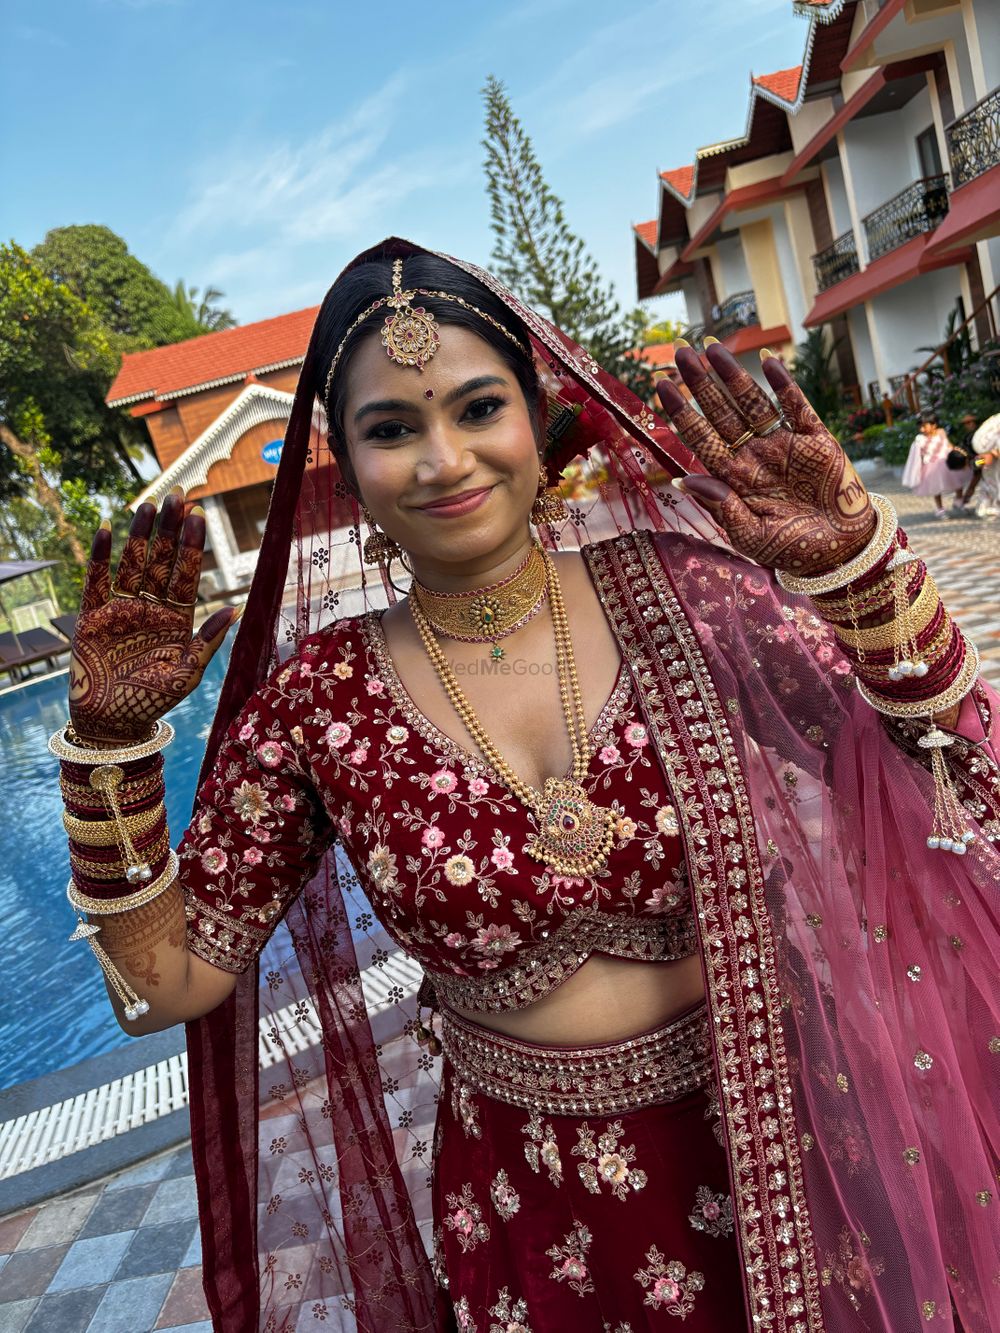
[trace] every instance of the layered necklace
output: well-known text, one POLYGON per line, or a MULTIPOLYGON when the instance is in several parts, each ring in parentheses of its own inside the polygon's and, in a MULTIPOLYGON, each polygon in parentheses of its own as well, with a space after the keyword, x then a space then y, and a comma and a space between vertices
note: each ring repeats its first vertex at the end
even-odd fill
POLYGON ((588 876, 605 864, 614 836, 614 811, 591 802, 582 784, 592 755, 564 603, 555 565, 549 553, 536 543, 519 569, 500 583, 462 593, 438 594, 414 580, 410 598, 410 609, 430 661, 450 700, 475 744, 512 793, 535 815, 540 829, 527 846, 528 854, 562 876, 588 876), (542 792, 521 781, 491 741, 462 690, 435 637, 435 632, 467 642, 493 642, 493 657, 503 657, 496 640, 524 624, 539 610, 547 594, 551 607, 560 697, 573 754, 572 778, 546 778, 542 792), (541 590, 532 591, 541 572, 541 590))

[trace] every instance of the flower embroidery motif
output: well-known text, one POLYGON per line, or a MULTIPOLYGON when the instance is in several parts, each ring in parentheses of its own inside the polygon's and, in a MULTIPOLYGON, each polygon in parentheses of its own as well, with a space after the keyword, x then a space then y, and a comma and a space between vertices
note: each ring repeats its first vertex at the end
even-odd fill
POLYGON ((387 740, 393 745, 400 745, 407 740, 409 733, 408 729, 404 726, 400 725, 394 725, 389 727, 386 733, 387 740))
POLYGON ((339 721, 331 724, 326 728, 325 737, 328 745, 339 750, 345 746, 351 738, 351 728, 345 722, 339 721))
POLYGON ((659 833, 664 836, 671 837, 677 836, 680 831, 676 809, 671 805, 664 805, 657 810, 655 818, 655 825, 659 833))
POLYGON ((685 1320, 694 1308, 694 1297, 705 1285, 704 1274, 693 1270, 689 1274, 684 1265, 678 1261, 665 1261, 665 1257, 654 1244, 645 1254, 649 1267, 638 1271, 633 1277, 646 1290, 645 1305, 662 1310, 685 1320))
POLYGON ((451 1108, 454 1119, 462 1125, 466 1137, 477 1139, 482 1138, 482 1132, 478 1118, 479 1114, 478 1107, 473 1099, 474 1095, 471 1089, 463 1083, 452 1087, 451 1100, 451 1108))
POLYGON ((257 747, 257 757, 263 766, 269 768, 276 768, 282 763, 282 752, 280 744, 274 741, 265 741, 257 747))
POLYGON ((855 1250, 855 1241, 849 1229, 845 1227, 839 1232, 837 1253, 828 1252, 822 1261, 820 1279, 823 1286, 837 1285, 855 1310, 861 1309, 860 1295, 869 1295, 872 1290, 872 1278, 880 1276, 886 1267, 882 1258, 871 1259, 866 1256, 860 1246, 855 1250))
POLYGON ((332 672, 334 676, 341 680, 350 679, 353 675, 353 668, 346 662, 341 661, 334 664, 332 668, 332 672))
POLYGON ((506 1170, 501 1168, 491 1184, 490 1191, 492 1201, 496 1211, 503 1221, 509 1221, 520 1209, 520 1196, 510 1183, 506 1170))
POLYGON ((458 787, 458 779, 453 771, 446 769, 440 769, 431 775, 430 782, 430 787, 432 794, 450 794, 458 787))
POLYGON ((455 854, 447 859, 444 868, 444 874, 449 883, 458 887, 462 887, 470 883, 475 877, 475 867, 473 862, 466 854, 455 854))
POLYGON ((220 847, 210 847, 201 855, 201 863, 206 872, 212 875, 222 874, 228 864, 228 856, 220 847))
POLYGON ((485 958, 499 958, 504 952, 515 951, 520 945, 520 936, 507 924, 490 923, 487 927, 478 929, 472 945, 473 949, 485 958))
POLYGON ((522 1131, 530 1140, 524 1144, 525 1157, 533 1172, 539 1174, 543 1165, 548 1171, 551 1182, 556 1186, 562 1183, 562 1165, 554 1130, 550 1122, 542 1126, 540 1114, 535 1110, 526 1125, 522 1126, 522 1131))
POLYGON ((612 1194, 621 1201, 626 1201, 630 1190, 638 1193, 648 1182, 646 1171, 632 1167, 637 1152, 634 1145, 624 1146, 620 1143, 623 1132, 621 1121, 614 1121, 595 1141, 593 1132, 585 1121, 577 1130, 578 1142, 571 1155, 588 1159, 579 1163, 578 1172, 581 1180, 588 1191, 594 1194, 601 1193, 602 1184, 608 1186, 612 1194))
POLYGON ((449 1210, 444 1219, 445 1225, 454 1232, 463 1252, 474 1250, 480 1242, 487 1241, 490 1236, 489 1226, 482 1221, 482 1209, 472 1198, 471 1183, 466 1183, 459 1194, 451 1193, 446 1196, 446 1208, 449 1210))
POLYGON ((429 826, 423 832, 421 836, 421 842, 424 848, 434 850, 442 846, 445 840, 443 832, 438 828, 434 826, 429 826))
POLYGON ((586 1256, 592 1242, 592 1233, 584 1224, 574 1221, 572 1231, 565 1236, 563 1245, 554 1245, 544 1252, 553 1260, 553 1270, 549 1277, 559 1282, 565 1282, 580 1296, 594 1292, 594 1287, 589 1272, 586 1256))
POLYGON ((733 1209, 731 1197, 722 1193, 714 1194, 708 1186, 699 1186, 696 1192, 695 1205, 688 1219, 694 1229, 714 1237, 725 1237, 733 1232, 733 1209))
POLYGON ((629 746, 636 748, 640 748, 648 744, 648 734, 646 726, 640 723, 632 723, 626 727, 624 733, 625 739, 629 746))
POLYGON ((476 1329, 467 1298, 463 1296, 455 1303, 454 1308, 459 1333, 476 1333, 476 1329))
POLYGON ((245 822, 256 824, 269 810, 267 798, 263 788, 258 784, 244 780, 234 792, 231 798, 231 805, 241 819, 245 822))
POLYGON ((512 1302, 508 1287, 502 1287, 498 1294, 498 1300, 487 1312, 492 1317, 503 1322, 490 1324, 488 1333, 533 1333, 527 1322, 528 1308, 523 1298, 512 1302))
POLYGON ((379 843, 368 856, 368 870, 379 889, 385 891, 397 886, 397 863, 395 855, 383 844, 379 843))

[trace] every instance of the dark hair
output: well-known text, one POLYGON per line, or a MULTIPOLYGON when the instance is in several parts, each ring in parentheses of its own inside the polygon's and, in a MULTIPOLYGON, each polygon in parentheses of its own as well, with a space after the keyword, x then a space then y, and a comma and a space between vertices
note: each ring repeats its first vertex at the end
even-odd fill
POLYGON ((929 423, 936 427, 940 427, 940 421, 937 415, 933 412, 921 412, 920 419, 921 423, 929 423))
MULTIPOLYGON (((530 351, 529 333, 521 320, 478 280, 444 259, 425 254, 415 254, 404 259, 402 280, 403 290, 418 288, 446 291, 474 305, 504 326, 525 348, 524 353, 488 321, 454 301, 424 296, 413 302, 424 306, 440 324, 467 328, 483 339, 503 360, 515 376, 534 420, 537 416, 539 382, 530 351)), ((315 394, 323 403, 327 371, 350 326, 366 308, 392 291, 392 259, 375 258, 344 272, 328 292, 318 316, 315 332, 319 357, 315 394)), ((341 354, 330 391, 330 401, 323 404, 328 413, 331 446, 346 481, 354 488, 343 428, 348 365, 362 340, 381 327, 389 310, 383 305, 371 313, 352 333, 341 354)))

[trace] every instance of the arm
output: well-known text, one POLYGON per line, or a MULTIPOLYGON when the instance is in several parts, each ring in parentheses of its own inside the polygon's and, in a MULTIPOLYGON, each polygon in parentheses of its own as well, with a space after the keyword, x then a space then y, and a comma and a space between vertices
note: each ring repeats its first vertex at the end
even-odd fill
POLYGON ((52 740, 62 762, 62 780, 80 939, 88 939, 104 969, 109 996, 120 1024, 130 1033, 149 1032, 208 1013, 231 993, 235 974, 252 963, 256 949, 208 949, 209 932, 200 933, 189 948, 189 924, 201 922, 200 897, 219 914, 259 948, 289 902, 327 844, 326 827, 307 776, 298 768, 282 723, 283 689, 274 680, 255 695, 231 730, 199 798, 195 817, 175 859, 170 850, 163 800, 162 757, 155 742, 142 745, 153 724, 195 687, 235 616, 230 608, 217 613, 191 638, 191 615, 199 573, 205 521, 195 509, 184 521, 181 497, 169 496, 153 537, 154 507, 140 506, 111 585, 111 532, 103 528, 96 535, 74 640, 70 679, 71 731, 52 740), (229 901, 220 907, 208 890, 219 882, 199 841, 213 836, 228 847, 227 860, 240 870, 229 901), (248 741, 262 726, 276 739, 281 761, 270 771, 248 741), (259 786, 266 808, 242 819, 237 803, 240 786, 259 786), (264 849, 259 835, 266 830, 271 842, 264 849))

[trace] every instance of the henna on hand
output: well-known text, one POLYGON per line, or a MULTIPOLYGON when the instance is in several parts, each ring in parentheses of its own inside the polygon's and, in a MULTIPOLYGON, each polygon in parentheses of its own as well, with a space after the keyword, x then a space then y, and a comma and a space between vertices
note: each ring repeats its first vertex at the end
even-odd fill
POLYGON ((128 912, 91 917, 101 928, 99 941, 111 959, 132 978, 150 987, 157 987, 161 979, 157 964, 157 950, 164 944, 173 949, 181 948, 186 938, 186 923, 183 893, 179 883, 174 883, 150 903, 128 912))
POLYGON ((682 376, 707 411, 702 418, 665 378, 656 388, 681 437, 713 475, 709 478, 692 475, 681 486, 702 502, 725 529, 735 548, 761 564, 802 575, 815 575, 848 562, 870 541, 876 521, 866 490, 836 439, 829 433, 781 363, 773 356, 764 361, 764 372, 778 399, 786 425, 751 438, 736 452, 727 451, 725 442, 738 438, 732 412, 736 406, 741 435, 753 422, 763 426, 776 417, 776 406, 721 344, 712 344, 705 355, 726 386, 711 392, 704 381, 712 383, 696 354, 681 348, 675 361, 682 376))
POLYGON ((192 512, 180 526, 184 500, 174 493, 166 500, 157 533, 147 556, 156 511, 152 505, 141 505, 134 517, 113 584, 110 577, 111 533, 102 527, 95 536, 71 654, 69 699, 71 722, 81 738, 96 745, 127 744, 147 736, 152 724, 193 691, 237 612, 227 607, 213 614, 192 638, 191 628, 205 536, 204 514, 192 512), (158 599, 169 597, 177 606, 158 599))

